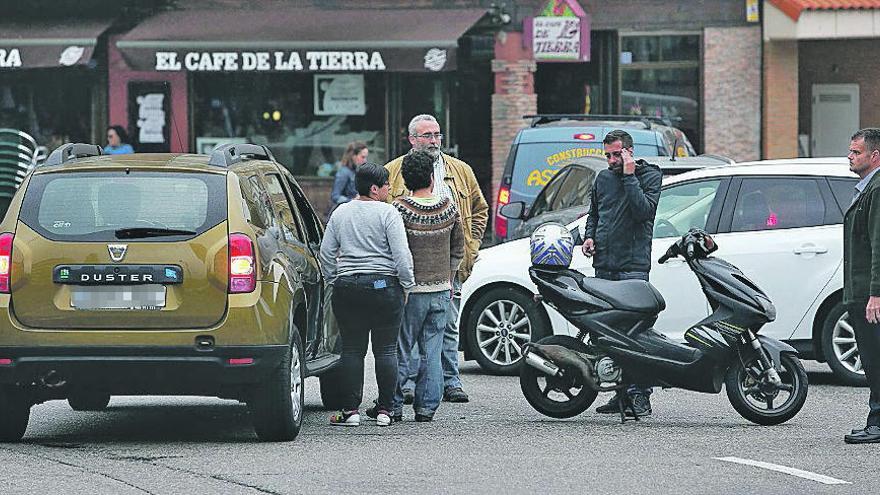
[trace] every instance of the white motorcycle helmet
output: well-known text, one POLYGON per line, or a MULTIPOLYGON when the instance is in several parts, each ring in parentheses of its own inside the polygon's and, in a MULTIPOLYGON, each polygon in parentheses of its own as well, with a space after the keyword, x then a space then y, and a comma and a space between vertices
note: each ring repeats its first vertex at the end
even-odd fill
POLYGON ((574 246, 574 240, 568 229, 560 223, 551 222, 540 226, 531 234, 530 245, 531 261, 533 266, 558 267, 568 267, 571 263, 574 246))

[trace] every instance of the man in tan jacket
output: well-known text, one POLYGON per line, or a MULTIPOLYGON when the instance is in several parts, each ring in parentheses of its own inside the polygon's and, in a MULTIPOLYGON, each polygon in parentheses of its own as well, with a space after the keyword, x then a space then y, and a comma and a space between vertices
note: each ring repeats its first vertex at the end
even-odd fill
MULTIPOLYGON (((468 164, 441 152, 442 134, 436 118, 423 113, 414 117, 408 125, 409 139, 413 150, 425 151, 435 158, 434 175, 434 195, 452 198, 460 215, 465 243, 464 258, 459 268, 457 280, 453 280, 453 301, 449 313, 449 320, 444 335, 442 359, 444 378, 444 400, 451 402, 468 402, 469 398, 463 390, 458 371, 458 355, 459 341, 458 318, 460 306, 460 287, 470 274, 477 255, 488 220, 488 205, 480 189, 472 169, 468 164)), ((408 195, 401 172, 403 155, 385 165, 389 172, 390 193, 387 201, 408 195)), ((417 365, 409 369, 420 369, 417 365)))

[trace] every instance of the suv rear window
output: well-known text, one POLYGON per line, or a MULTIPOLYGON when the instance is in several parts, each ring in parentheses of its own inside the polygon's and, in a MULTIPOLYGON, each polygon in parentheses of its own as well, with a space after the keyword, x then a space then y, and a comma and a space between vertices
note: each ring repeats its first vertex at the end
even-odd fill
MULTIPOLYGON (((219 174, 153 172, 132 172, 128 174, 121 170, 112 172, 96 172, 39 174, 32 177, 24 198, 19 220, 48 239, 59 241, 116 241, 116 229, 135 228, 152 228, 194 231, 198 235, 226 220, 226 177, 219 174)), ((166 241, 193 236, 144 237, 138 241, 166 241)))

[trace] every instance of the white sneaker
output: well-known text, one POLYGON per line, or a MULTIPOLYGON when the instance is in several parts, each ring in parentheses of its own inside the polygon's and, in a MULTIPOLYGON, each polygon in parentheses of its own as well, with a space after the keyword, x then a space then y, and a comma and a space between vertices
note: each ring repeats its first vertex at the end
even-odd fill
POLYGON ((355 410, 353 411, 342 411, 331 416, 330 419, 330 424, 336 426, 360 426, 360 418, 359 411, 355 410))
POLYGON ((376 422, 378 426, 387 426, 391 425, 392 421, 391 417, 387 413, 383 411, 378 413, 376 418, 376 422))

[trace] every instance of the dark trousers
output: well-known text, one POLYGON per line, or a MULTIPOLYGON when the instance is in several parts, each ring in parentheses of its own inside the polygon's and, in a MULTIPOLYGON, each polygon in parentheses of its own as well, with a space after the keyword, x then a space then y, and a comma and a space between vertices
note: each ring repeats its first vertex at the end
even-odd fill
POLYGON ((866 426, 880 426, 880 324, 870 324, 865 317, 866 302, 848 305, 848 320, 852 324, 861 361, 870 390, 869 401, 869 411, 866 426))
MULTIPOLYGON (((599 270, 597 269, 595 273, 596 278, 613 281, 632 280, 640 280, 649 281, 649 272, 639 272, 635 271, 627 272, 599 270)), ((630 384, 627 389, 627 393, 642 393, 649 396, 652 392, 652 388, 642 385, 634 384, 630 384)))
POLYGON ((372 350, 375 360, 375 373, 379 392, 378 407, 391 412, 398 372, 397 343, 402 320, 404 298, 403 291, 396 277, 365 274, 341 276, 334 283, 332 302, 333 310, 339 325, 342 342, 341 371, 341 404, 344 410, 358 410, 363 398, 364 360, 368 345, 368 338, 372 340, 372 350))

